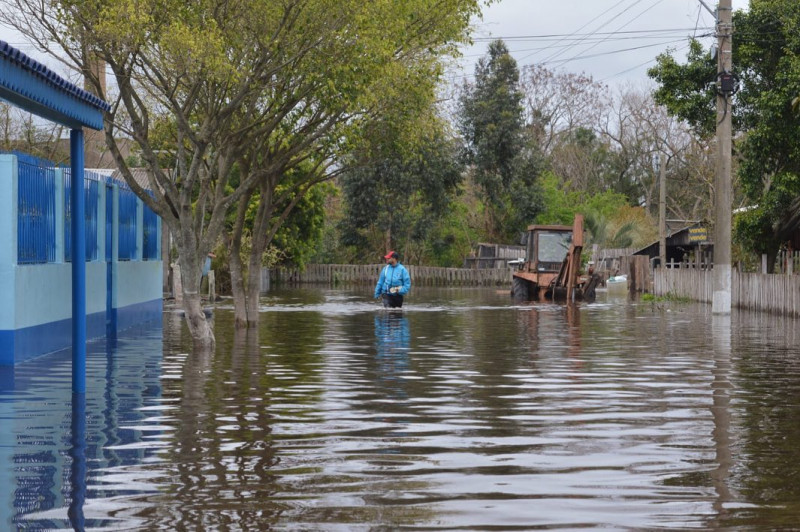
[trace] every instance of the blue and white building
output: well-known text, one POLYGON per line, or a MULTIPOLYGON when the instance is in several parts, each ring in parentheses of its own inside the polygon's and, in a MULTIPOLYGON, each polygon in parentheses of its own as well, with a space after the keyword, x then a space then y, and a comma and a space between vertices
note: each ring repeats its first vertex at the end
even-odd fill
MULTIPOLYGON (((0 299, 0 365, 12 365, 39 355, 72 347, 71 225, 70 170, 20 153, 0 153, 0 299)), ((122 181, 110 175, 86 170, 84 174, 86 276, 85 291, 87 340, 114 334, 133 325, 153 320, 160 322, 162 313, 161 221, 122 181)))

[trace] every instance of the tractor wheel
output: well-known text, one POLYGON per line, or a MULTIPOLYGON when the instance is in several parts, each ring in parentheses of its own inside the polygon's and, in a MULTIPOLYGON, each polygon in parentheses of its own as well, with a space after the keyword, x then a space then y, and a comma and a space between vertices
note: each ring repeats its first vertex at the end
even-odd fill
POLYGON ((512 289, 511 294, 514 299, 518 301, 528 301, 529 299, 528 281, 517 277, 514 277, 512 281, 512 289))

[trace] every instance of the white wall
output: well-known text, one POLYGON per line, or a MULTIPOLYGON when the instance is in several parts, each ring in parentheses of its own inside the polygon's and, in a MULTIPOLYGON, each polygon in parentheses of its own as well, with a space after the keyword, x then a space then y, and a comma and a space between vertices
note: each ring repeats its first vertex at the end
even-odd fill
POLYGON ((114 274, 117 288, 112 299, 113 307, 120 308, 150 301, 162 299, 162 261, 121 261, 114 264, 114 274))
MULTIPOLYGON (((72 263, 52 264, 22 265, 16 267, 15 297, 16 315, 12 329, 16 329, 49 323, 71 318, 72 312, 71 304, 72 288, 72 263)), ((92 262, 86 264, 86 307, 87 315, 106 311, 106 262, 92 262)))

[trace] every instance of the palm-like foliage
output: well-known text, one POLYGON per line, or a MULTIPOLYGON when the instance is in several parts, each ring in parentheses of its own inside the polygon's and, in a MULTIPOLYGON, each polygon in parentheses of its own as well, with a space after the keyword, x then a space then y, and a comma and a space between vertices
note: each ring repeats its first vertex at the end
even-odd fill
POLYGON ((636 225, 634 221, 628 221, 620 224, 608 219, 607 217, 599 213, 594 212, 590 212, 585 215, 585 221, 586 227, 590 235, 590 242, 604 248, 627 248, 633 245, 635 238, 636 225))

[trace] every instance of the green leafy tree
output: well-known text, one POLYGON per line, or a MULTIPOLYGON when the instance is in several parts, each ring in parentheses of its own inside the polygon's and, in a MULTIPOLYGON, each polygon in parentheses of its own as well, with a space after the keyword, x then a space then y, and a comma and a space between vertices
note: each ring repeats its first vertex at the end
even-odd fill
MULTIPOLYGON (((780 247, 800 226, 800 153, 797 149, 797 140, 800 136, 800 123, 792 110, 792 102, 800 90, 800 4, 791 0, 752 0, 749 11, 734 12, 733 63, 740 78, 740 89, 732 103, 734 126, 738 131, 735 144, 740 158, 738 177, 750 209, 745 215, 736 217, 734 238, 749 250, 767 254, 773 260, 780 247)), ((715 69, 711 60, 698 43, 693 43, 686 64, 681 65, 667 55, 659 56, 657 65, 648 73, 661 84, 656 94, 657 101, 666 105, 671 112, 689 121, 699 133, 710 134, 714 127, 714 94, 710 84, 715 78, 715 69)))
MULTIPOLYGON (((428 110, 435 99, 437 83, 442 73, 442 58, 455 52, 454 44, 467 38, 469 15, 477 13, 478 0, 447 0, 443 2, 416 0, 401 2, 338 2, 332 12, 327 1, 318 0, 314 2, 298 2, 295 7, 321 27, 316 32, 301 26, 297 42, 288 41, 289 49, 300 49, 300 54, 287 56, 293 66, 284 83, 264 94, 242 113, 244 117, 262 114, 264 127, 249 135, 237 163, 260 176, 257 184, 245 191, 244 196, 259 194, 259 206, 253 219, 253 244, 247 267, 238 258, 236 233, 242 226, 242 208, 237 211, 237 223, 234 227, 232 273, 235 304, 236 326, 255 325, 259 318, 260 276, 234 272, 255 272, 260 264, 260 257, 292 212, 310 190, 346 170, 353 160, 348 154, 373 141, 376 124, 411 139, 425 131, 428 110), (278 124, 273 124, 272 114, 275 107, 289 110, 278 124), (306 163, 303 172, 286 178, 292 167, 306 163)), ((285 56, 286 50, 282 47, 274 53, 285 56)))
MULTIPOLYGON (((296 203, 285 220, 271 220, 271 225, 277 227, 277 231, 271 238, 270 244, 261 253, 257 271, 262 267, 271 268, 281 266, 303 267, 315 253, 323 238, 325 217, 325 204, 328 196, 334 193, 334 187, 331 183, 325 182, 314 186, 296 203)), ((231 250, 236 249, 243 256, 250 257, 253 252, 253 234, 254 220, 260 204, 260 198, 257 193, 249 202, 243 229, 237 245, 233 245, 233 234, 234 216, 230 215, 226 229, 225 241, 215 248, 214 268, 217 272, 217 285, 220 293, 232 293, 234 289, 231 282, 231 265, 236 258, 231 256, 231 250)), ((302 172, 307 169, 307 165, 301 165, 289 171, 284 184, 277 188, 278 193, 302 177, 302 172)), ((276 212, 283 212, 287 205, 277 205, 276 212)))
POLYGON ((648 70, 648 75, 660 85, 654 92, 654 98, 657 103, 666 107, 670 113, 679 117, 689 123, 701 137, 712 135, 715 130, 716 104, 716 95, 713 83, 717 71, 716 62, 707 51, 703 49, 699 41, 692 39, 689 44, 686 63, 682 64, 675 60, 669 52, 657 56, 657 65, 648 70))
POLYGON ((448 211, 462 180, 462 170, 454 140, 447 137, 443 129, 432 129, 428 137, 410 152, 402 142, 385 135, 381 136, 364 151, 356 154, 364 163, 351 165, 350 169, 343 173, 340 180, 345 204, 344 215, 340 225, 342 243, 359 249, 360 260, 372 260, 389 249, 397 249, 404 252, 405 259, 418 262, 421 258, 424 242, 430 237, 432 229, 448 211))
POLYGON ((540 178, 540 183, 542 190, 542 196, 545 207, 534 219, 534 223, 546 225, 571 225, 576 213, 583 200, 581 192, 565 187, 560 178, 551 172, 545 172, 540 178))
POLYGON ((504 42, 499 40, 490 44, 487 56, 480 59, 475 69, 475 82, 464 86, 460 99, 459 125, 466 144, 466 160, 470 164, 473 179, 483 192, 488 209, 487 229, 489 236, 499 240, 508 240, 517 236, 542 208, 541 192, 535 181, 545 164, 537 143, 525 131, 523 117, 523 94, 519 85, 519 71, 504 42))
POLYGON ((440 218, 432 229, 430 237, 426 241, 426 251, 429 258, 426 264, 443 267, 462 267, 464 263, 464 257, 468 256, 474 249, 474 244, 480 241, 478 237, 479 233, 474 225, 470 223, 470 216, 474 214, 476 205, 467 200, 463 194, 459 201, 453 203, 444 217, 440 218))
POLYGON ((603 215, 593 211, 589 211, 585 216, 586 227, 591 236, 591 243, 604 248, 626 248, 631 247, 634 241, 634 232, 636 227, 634 221, 627 221, 621 224, 612 224, 610 220, 603 215))
POLYGON ((535 224, 552 225, 572 225, 575 214, 583 214, 585 218, 585 226, 589 234, 589 243, 608 248, 621 248, 642 245, 653 241, 657 234, 655 223, 643 208, 630 206, 627 197, 622 194, 610 191, 595 193, 588 193, 572 189, 552 173, 546 171, 541 180, 546 209, 535 218, 535 224))

